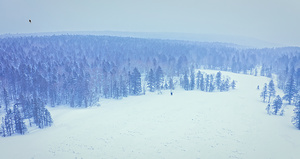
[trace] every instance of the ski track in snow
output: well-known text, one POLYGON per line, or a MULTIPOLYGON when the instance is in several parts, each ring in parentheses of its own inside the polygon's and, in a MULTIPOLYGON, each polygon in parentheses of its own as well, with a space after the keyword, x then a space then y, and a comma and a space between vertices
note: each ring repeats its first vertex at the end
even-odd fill
MULTIPOLYGON (((144 96, 130 97, 119 100, 113 100, 101 99, 101 107, 92 107, 85 109, 74 109, 62 106, 54 108, 48 108, 54 118, 54 123, 52 127, 37 131, 30 132, 23 136, 17 135, 5 138, 0 138, 0 158, 7 159, 73 158, 78 159, 103 158, 138 159, 144 158, 151 159, 168 159, 183 158, 187 159, 226 158, 250 158, 274 159, 284 158, 295 159, 299 156, 300 140, 300 132, 294 128, 290 121, 294 106, 286 106, 286 112, 284 116, 267 115, 265 108, 267 103, 262 103, 259 97, 261 90, 257 90, 255 86, 270 82, 268 78, 222 72, 237 81, 237 89, 226 92, 215 92, 211 93, 198 91, 186 91, 179 89, 175 90, 172 97, 169 91, 164 91, 162 95, 155 93, 148 93, 144 96)), ((215 73, 218 71, 202 70, 207 73, 215 73)), ((281 90, 276 91, 282 96, 281 90)))

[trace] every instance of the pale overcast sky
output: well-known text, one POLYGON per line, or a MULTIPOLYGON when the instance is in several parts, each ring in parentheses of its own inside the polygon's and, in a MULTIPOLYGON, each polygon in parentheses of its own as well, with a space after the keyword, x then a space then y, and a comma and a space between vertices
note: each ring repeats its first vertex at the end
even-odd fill
POLYGON ((122 31, 145 32, 170 32, 189 33, 212 34, 242 36, 255 38, 266 41, 290 45, 300 46, 300 0, 0 0, 0 34, 13 33, 57 32, 58 31, 122 31), (31 19, 32 23, 27 22, 31 19))

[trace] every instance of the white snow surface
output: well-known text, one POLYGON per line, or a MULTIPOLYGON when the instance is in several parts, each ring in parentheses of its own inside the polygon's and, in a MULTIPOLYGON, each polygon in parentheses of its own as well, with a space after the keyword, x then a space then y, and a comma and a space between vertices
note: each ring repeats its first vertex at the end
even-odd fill
MULTIPOLYGON (((269 82, 269 78, 223 72, 222 73, 237 81, 237 88, 228 92, 216 92, 210 93, 198 91, 186 91, 179 89, 175 90, 172 97, 169 91, 164 91, 160 96, 156 93, 148 93, 142 96, 134 96, 118 100, 100 100, 101 106, 84 109, 74 109, 62 106, 54 108, 48 108, 54 120, 54 126, 44 129, 30 132, 25 135, 17 135, 0 139, 0 159, 45 159, 49 158, 74 159, 102 159, 197 159, 233 158, 250 159, 284 159, 295 159, 299 157, 300 141, 300 131, 295 128, 291 122, 294 106, 286 105, 284 116, 268 115, 265 110, 267 104, 261 102, 260 95, 261 90, 256 89, 257 85, 262 85, 269 82)), ((202 70, 207 73, 216 73, 216 71, 202 70)), ((282 96, 281 90, 276 91, 282 96)))

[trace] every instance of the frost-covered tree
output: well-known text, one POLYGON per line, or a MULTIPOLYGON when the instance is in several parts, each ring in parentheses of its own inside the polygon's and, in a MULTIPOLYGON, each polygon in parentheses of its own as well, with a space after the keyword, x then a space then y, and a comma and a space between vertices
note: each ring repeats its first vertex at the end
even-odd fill
POLYGON ((150 92, 154 92, 156 87, 155 84, 155 78, 154 73, 152 69, 150 69, 150 70, 147 77, 147 87, 148 87, 150 92))
POLYGON ((294 115, 292 119, 292 122, 295 127, 300 130, 300 100, 298 99, 295 104, 294 113, 294 115))
POLYGON ((156 86, 156 90, 161 90, 162 84, 163 84, 164 76, 162 69, 159 65, 157 69, 156 68, 155 76, 156 86))
POLYGON ((27 130, 27 128, 23 120, 23 116, 17 106, 19 104, 15 104, 14 107, 14 113, 15 129, 16 133, 23 134, 21 135, 25 134, 25 133, 27 130))
POLYGON ((288 101, 288 102, 290 105, 294 97, 297 93, 299 91, 297 91, 293 75, 293 73, 289 78, 287 82, 286 83, 284 90, 284 94, 283 99, 287 101, 288 101))
POLYGON ((169 88, 170 90, 174 90, 175 88, 173 80, 173 78, 169 78, 169 88))
POLYGON ((196 77, 196 89, 199 90, 200 90, 200 83, 201 77, 201 73, 202 72, 198 71, 196 77))
POLYGON ((234 79, 231 84, 231 88, 234 89, 236 88, 236 81, 234 79))
POLYGON ((274 97, 275 97, 276 91, 275 90, 275 86, 273 80, 271 80, 268 85, 268 102, 270 103, 271 98, 274 97))
POLYGON ((141 83, 141 75, 137 68, 135 67, 131 76, 131 86, 132 94, 134 95, 138 95, 142 92, 141 83))
POLYGON ((273 102, 272 106, 273 110, 273 112, 276 116, 278 112, 281 108, 282 106, 282 100, 280 96, 278 95, 277 95, 273 102))
POLYGON ((185 90, 189 90, 189 81, 187 73, 184 74, 183 83, 183 87, 185 90))
POLYGON ((190 80, 190 84, 189 82, 190 86, 190 90, 194 90, 195 86, 195 75, 193 70, 191 71, 190 80))
POLYGON ((270 116, 271 112, 271 108, 270 103, 268 103, 266 109, 267 112, 270 116))
POLYGON ((205 91, 208 92, 209 90, 210 82, 209 75, 207 73, 205 80, 205 91))
POLYGON ((214 77, 211 73, 210 77, 209 90, 209 92, 213 92, 215 88, 214 81, 214 77))
POLYGON ((263 102, 266 102, 267 95, 268 93, 267 89, 267 85, 265 82, 265 84, 262 91, 260 96, 263 100, 263 102))
POLYGON ((3 99, 5 106, 6 113, 8 111, 10 103, 10 100, 9 99, 7 90, 4 88, 3 89, 3 99))
POLYGON ((222 83, 221 74, 220 70, 219 72, 217 72, 215 81, 216 83, 217 90, 220 90, 221 92, 221 88, 220 88, 222 83))

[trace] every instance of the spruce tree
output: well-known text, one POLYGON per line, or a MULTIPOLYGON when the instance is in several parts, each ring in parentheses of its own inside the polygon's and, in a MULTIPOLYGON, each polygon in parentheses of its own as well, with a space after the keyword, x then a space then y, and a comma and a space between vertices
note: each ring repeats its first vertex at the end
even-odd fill
POLYGON ((134 95, 138 95, 142 92, 141 83, 141 75, 137 68, 135 67, 133 71, 131 82, 132 88, 132 94, 134 95))
POLYGON ((268 102, 270 103, 271 98, 274 97, 275 97, 276 91, 275 90, 275 86, 273 80, 271 80, 268 85, 268 102))
POLYGON ((266 108, 267 113, 270 115, 271 113, 271 107, 269 102, 266 108))
POLYGON ((215 88, 214 83, 214 78, 212 74, 210 76, 209 91, 209 92, 213 92, 215 88))
POLYGON ((5 111, 7 112, 9 108, 10 100, 9 99, 7 90, 4 88, 3 89, 3 99, 5 106, 5 111))
POLYGON ((155 76, 156 88, 157 90, 161 90, 162 83, 164 78, 163 72, 160 66, 158 66, 157 71, 156 69, 155 76))
POLYGON ((190 80, 190 90, 194 90, 195 86, 195 75, 193 71, 191 71, 190 80))
POLYGON ((283 99, 287 101, 288 101, 288 102, 290 105, 294 97, 297 93, 297 91, 293 76, 293 73, 289 78, 285 86, 284 90, 284 94, 283 99))
POLYGON ((266 102, 267 95, 268 93, 267 89, 267 85, 265 82, 265 84, 262 91, 260 96, 263 100, 263 102, 266 102))
POLYGON ((155 84, 155 78, 154 73, 152 69, 150 69, 150 70, 147 77, 147 87, 148 87, 150 92, 154 92, 156 87, 155 84))
POLYGON ((200 86, 201 76, 201 72, 199 71, 198 70, 197 75, 196 79, 197 77, 196 82, 196 89, 200 90, 200 86))
POLYGON ((298 99, 295 104, 294 113, 294 115, 292 119, 292 122, 295 127, 300 130, 300 99, 298 99))
POLYGON ((220 88, 222 83, 221 76, 221 72, 219 71, 216 75, 216 84, 217 90, 220 90, 221 92, 221 88, 220 88))
POLYGON ((187 73, 185 73, 184 76, 183 82, 183 86, 185 90, 189 90, 189 81, 187 73))
POLYGON ((282 100, 280 96, 278 95, 277 95, 273 102, 272 106, 273 108, 273 112, 276 116, 278 112, 281 108, 282 106, 282 100))
POLYGON ((234 89, 236 88, 236 83, 234 79, 231 84, 231 88, 234 89))
POLYGON ((210 79, 209 81, 209 75, 207 73, 205 81, 205 91, 208 92, 209 90, 210 82, 209 84, 210 79))
POLYGON ((201 74, 200 77, 200 90, 203 91, 205 90, 205 84, 203 74, 201 74))
POLYGON ((175 88, 174 83, 172 78, 169 78, 169 88, 170 90, 174 90, 175 88))

